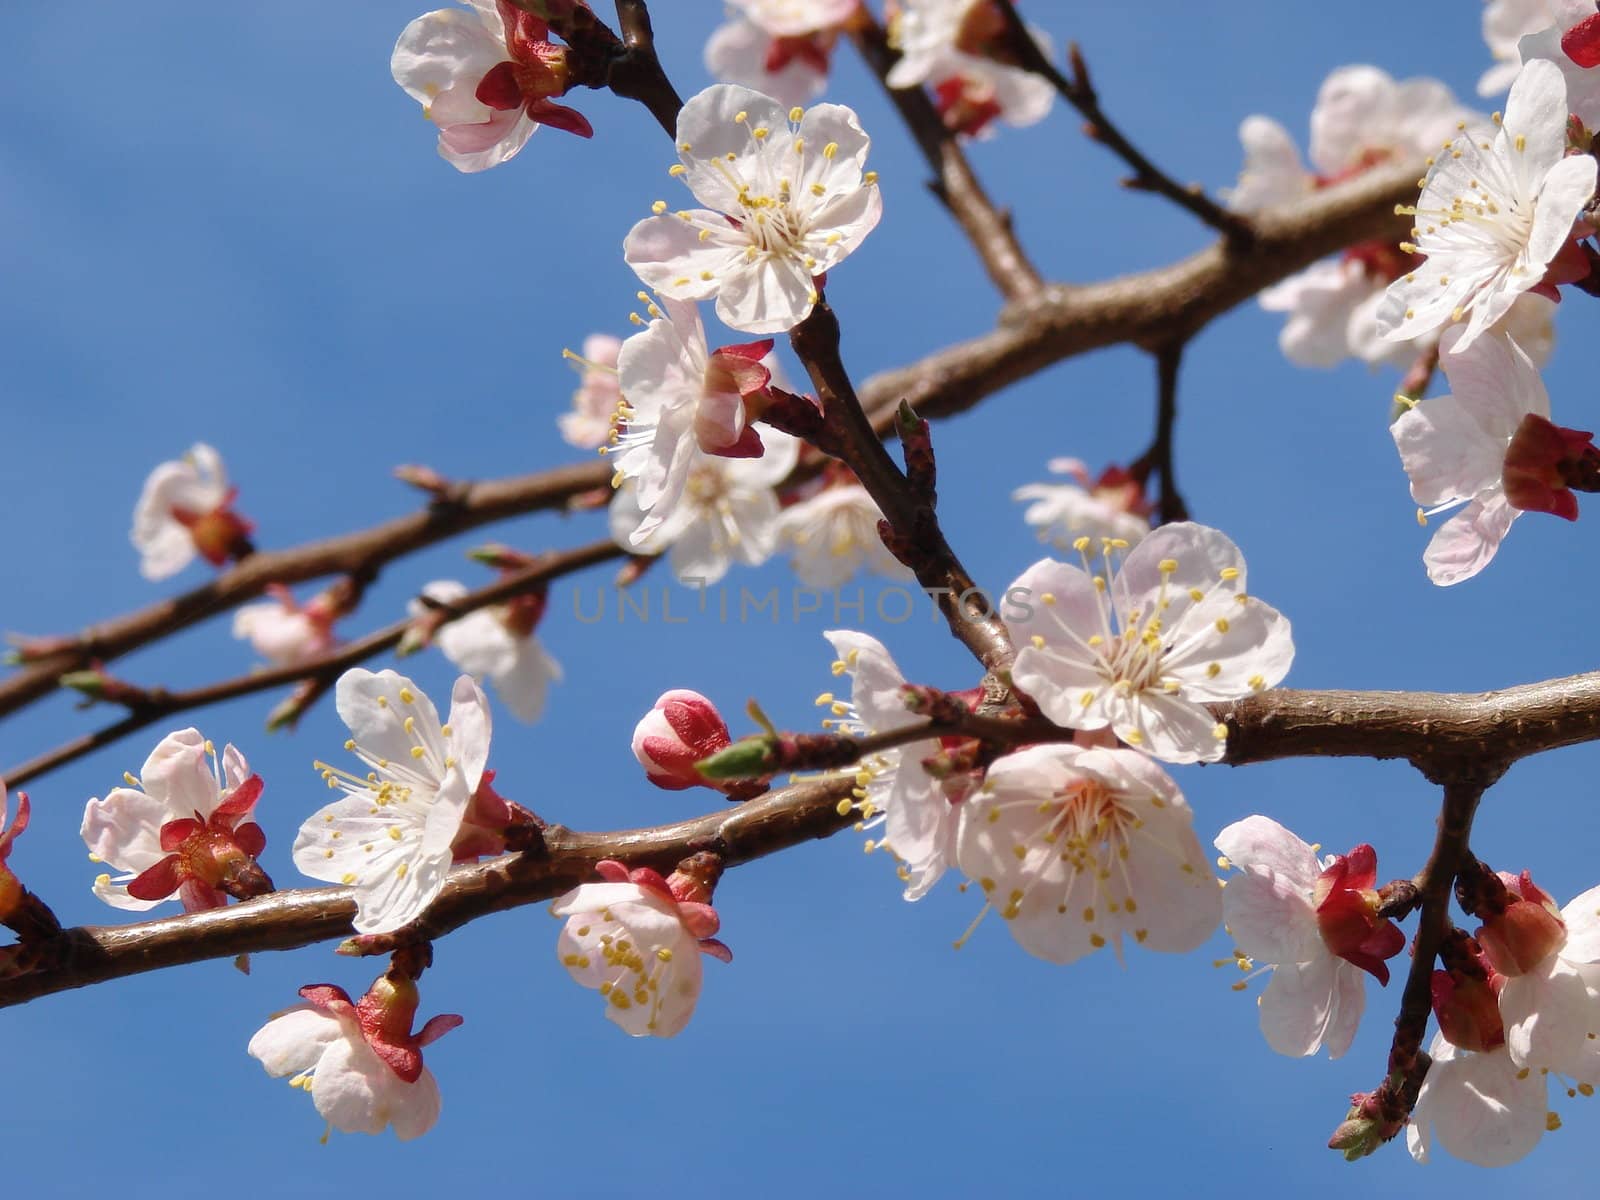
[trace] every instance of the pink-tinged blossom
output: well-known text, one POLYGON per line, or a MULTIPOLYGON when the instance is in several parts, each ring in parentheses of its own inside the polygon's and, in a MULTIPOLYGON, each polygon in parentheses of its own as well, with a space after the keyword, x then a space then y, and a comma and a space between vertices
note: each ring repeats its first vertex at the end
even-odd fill
MULTIPOLYGON (((900 89, 928 85, 933 88, 935 104, 948 129, 970 136, 991 136, 996 118, 1017 128, 1033 124, 1048 116, 1056 91, 1047 79, 1017 66, 1005 41, 1008 29, 993 0, 904 0, 891 23, 890 38, 902 54, 885 78, 890 87, 900 89)), ((1029 25, 1028 32, 1048 59, 1055 50, 1045 32, 1029 25)))
POLYGON ((1567 86, 1567 102, 1570 113, 1577 117, 1591 135, 1600 129, 1600 14, 1592 0, 1558 0, 1555 23, 1521 39, 1520 53, 1523 63, 1541 59, 1555 64, 1561 71, 1567 86))
POLYGON ((1151 505, 1145 496, 1142 482, 1116 464, 1105 468, 1098 477, 1091 477, 1084 462, 1073 458, 1054 458, 1047 464, 1049 472, 1077 481, 1027 484, 1012 491, 1012 500, 1029 503, 1022 519, 1036 531, 1039 540, 1065 552, 1081 537, 1122 539, 1132 547, 1149 533, 1151 505))
POLYGON ((1428 1050, 1432 1060, 1406 1130, 1407 1147, 1416 1162, 1429 1162, 1435 1141, 1456 1158, 1483 1167, 1504 1166, 1522 1159, 1534 1148, 1548 1127, 1547 1088, 1545 1073, 1518 1067, 1505 1048, 1478 1053, 1458 1049, 1441 1034, 1436 1034, 1428 1050))
POLYGON ((135 509, 130 541, 141 554, 141 574, 148 580, 162 580, 180 571, 198 554, 216 567, 249 552, 253 525, 232 510, 236 489, 231 487, 220 455, 209 445, 197 442, 182 459, 161 463, 147 479, 135 509))
POLYGON ((1083 536, 1075 546, 1084 559, 1082 568, 1047 559, 1034 564, 1007 589, 1000 611, 1019 650, 1012 672, 1015 686, 1060 725, 1081 730, 1107 729, 1134 748, 1171 762, 1217 761, 1224 755, 1227 728, 1214 720, 1205 704, 1239 698, 1275 685, 1287 674, 1294 652, 1289 622, 1274 609, 1247 593, 1244 559, 1236 546, 1220 531, 1188 522, 1161 526, 1128 552, 1119 570, 1115 564, 1126 542, 1102 540, 1100 560, 1089 557, 1091 540, 1083 536))
POLYGON ((621 397, 606 452, 614 457, 613 485, 634 480, 634 497, 644 516, 633 535, 636 546, 648 538, 680 501, 697 453, 730 458, 760 458, 767 446, 751 422, 765 404, 773 374, 771 339, 710 350, 696 305, 664 298, 664 309, 650 303, 648 325, 621 345, 618 364, 621 397))
POLYGON ((819 297, 816 279, 839 265, 877 225, 882 207, 875 175, 864 170, 870 142, 851 108, 823 103, 803 111, 745 87, 719 83, 691 98, 680 112, 675 135, 681 164, 674 169, 704 208, 668 213, 664 202, 631 230, 624 244, 625 259, 645 283, 660 294, 680 300, 716 299, 717 316, 730 328, 758 334, 786 332, 808 316, 819 297))
POLYGON ((1521 68, 1523 57, 1519 51, 1519 44, 1524 37, 1549 27, 1557 21, 1559 9, 1563 7, 1564 0, 1486 0, 1482 21, 1483 38, 1496 63, 1484 72, 1478 83, 1478 94, 1486 97, 1498 95, 1510 88, 1521 68))
POLYGON ((1120 959, 1125 937, 1147 949, 1171 952, 1191 951, 1212 934, 1222 916, 1222 903, 1205 854, 1193 830, 1192 813, 1172 779, 1151 759, 1134 751, 1066 745, 1038 745, 1006 755, 990 765, 984 783, 964 802, 955 854, 962 870, 977 882, 1022 948, 1050 962, 1069 963, 1110 944, 1120 959))
POLYGON ((1434 158, 1414 211, 1413 243, 1402 246, 1426 260, 1391 285, 1378 312, 1378 331, 1390 341, 1409 341, 1452 322, 1466 321, 1455 352, 1464 350, 1505 315, 1518 296, 1533 289, 1555 298, 1555 284, 1578 277, 1571 252, 1577 219, 1595 193, 1596 163, 1589 155, 1567 156, 1567 96, 1562 72, 1549 61, 1529 61, 1513 86, 1501 126, 1491 142, 1471 132, 1458 137, 1434 158))
POLYGON ((565 352, 581 371, 581 384, 572 397, 572 410, 557 417, 560 434, 568 444, 581 449, 594 449, 606 444, 612 432, 621 394, 617 365, 623 341, 609 334, 592 334, 584 340, 582 356, 565 352))
POLYGON ((272 599, 260 604, 246 605, 235 611, 232 628, 234 638, 248 641, 256 653, 274 666, 284 667, 297 665, 325 655, 336 644, 332 627, 339 614, 325 593, 302 605, 287 588, 272 584, 267 590, 272 599))
POLYGON ((731 7, 768 33, 776 37, 795 37, 819 31, 837 28, 857 11, 861 0, 727 0, 731 7))
MULTIPOLYGON (((940 740, 928 739, 884 750, 858 762, 853 799, 866 827, 883 824, 882 846, 896 858, 906 900, 916 901, 927 893, 955 860, 959 808, 975 782, 966 773, 936 779, 923 764, 942 749, 940 740)), ((903 692, 907 682, 883 644, 863 633, 836 629, 824 633, 838 656, 831 666, 834 676, 849 676, 852 688, 849 701, 836 700, 832 693, 824 693, 817 702, 831 709, 833 719, 825 723, 845 734, 880 734, 903 728, 921 719, 907 708, 903 692)))
POLYGON ((804 105, 816 99, 826 90, 830 60, 838 34, 833 29, 788 36, 775 36, 751 19, 734 18, 714 31, 706 46, 704 56, 707 71, 722 82, 744 86, 771 97, 783 105, 804 105))
MULTIPOLYGON (((532 592, 501 604, 478 609, 442 625, 433 636, 433 643, 458 670, 492 684, 500 701, 520 721, 531 724, 543 714, 550 685, 563 680, 563 668, 543 647, 534 632, 546 609, 547 595, 532 592)), ((467 595, 469 590, 457 580, 438 580, 424 585, 423 596, 448 605, 467 595)), ((413 616, 423 616, 428 610, 425 605, 413 600, 408 608, 413 616)))
POLYGON ((1259 1000, 1261 1029, 1271 1048, 1282 1055, 1307 1056, 1325 1047, 1331 1059, 1347 1052, 1364 1010, 1363 970, 1386 985, 1390 977, 1386 961, 1405 948, 1405 934, 1389 920, 1377 916, 1376 856, 1370 844, 1358 846, 1347 855, 1318 860, 1315 849, 1269 817, 1253 816, 1224 828, 1214 843, 1237 874, 1230 876, 1222 890, 1223 920, 1237 946, 1241 965, 1271 970, 1273 978, 1259 1000))
MULTIPOLYGON (((1465 127, 1488 129, 1488 118, 1461 105, 1444 83, 1424 78, 1397 81, 1377 67, 1358 65, 1338 68, 1322 84, 1311 117, 1310 166, 1303 166, 1292 138, 1280 124, 1264 116, 1249 116, 1239 129, 1246 160, 1238 185, 1229 195, 1230 207, 1246 213, 1296 201, 1396 158, 1416 158, 1433 153, 1465 127)), ((1322 261, 1262 292, 1261 307, 1288 315, 1278 342, 1287 359, 1300 365, 1323 367, 1354 357, 1373 365, 1385 362, 1405 367, 1426 343, 1395 344, 1379 337, 1375 317, 1387 286, 1416 265, 1417 259, 1391 242, 1377 241, 1351 247, 1338 258, 1322 261)))
POLYGON ((1521 504, 1575 519, 1577 502, 1563 485, 1560 493, 1546 471, 1568 458, 1580 464, 1586 456, 1581 445, 1573 447, 1558 426, 1549 426, 1549 399, 1537 368, 1511 338, 1499 333, 1475 340, 1465 351, 1459 347, 1466 334, 1457 326, 1444 332, 1442 362, 1452 393, 1423 400, 1394 422, 1391 431, 1411 486, 1412 499, 1424 510, 1423 517, 1466 505, 1436 531, 1423 556, 1429 577, 1436 585, 1449 586, 1471 577, 1488 565, 1521 510, 1513 503, 1507 487, 1521 504), (1556 434, 1554 452, 1546 435, 1552 430, 1556 434))
POLYGON ((6 921, 16 913, 26 897, 26 890, 6 863, 17 839, 27 828, 32 813, 27 793, 18 792, 16 816, 7 823, 10 815, 9 800, 5 783, 0 779, 0 922, 6 921))
POLYGON ((783 510, 779 534, 789 550, 791 565, 805 586, 820 590, 836 589, 863 567, 887 578, 910 580, 913 574, 886 548, 877 528, 883 514, 864 487, 852 479, 835 481, 783 510))
POLYGON ((606 859, 595 868, 604 882, 579 885, 554 902, 550 912, 567 920, 558 939, 557 956, 579 985, 598 990, 606 1002, 606 1017, 633 1036, 671 1037, 682 1031, 692 1015, 702 987, 702 953, 729 962, 732 954, 716 937, 721 921, 709 901, 710 893, 676 871, 669 880, 646 867, 629 871, 623 864, 606 859))
POLYGON ((102 862, 123 874, 101 874, 95 881, 93 892, 110 906, 142 912, 175 895, 188 913, 223 906, 230 895, 243 900, 272 890, 271 881, 255 862, 265 845, 265 834, 251 818, 264 786, 259 776, 251 774, 244 756, 230 744, 220 756, 195 728, 168 734, 149 755, 138 777, 127 776, 128 785, 87 803, 80 831, 93 861, 102 862))
POLYGON ((799 440, 774 429, 763 432, 766 449, 761 458, 712 457, 692 446, 683 490, 674 502, 659 501, 646 515, 639 500, 640 487, 626 480, 614 496, 609 511, 610 533, 617 545, 645 555, 667 552, 669 564, 678 580, 704 587, 720 580, 735 562, 752 566, 765 562, 778 548, 781 511, 775 489, 793 470, 799 455, 799 440))
POLYGON ((652 708, 637 724, 632 737, 631 749, 652 784, 667 790, 679 790, 699 786, 717 786, 702 777, 694 764, 727 748, 731 743, 728 727, 713 703, 701 694, 688 689, 676 689, 662 694, 652 708))
POLYGON ((357 908, 354 926, 361 933, 391 932, 418 918, 443 888, 451 863, 476 856, 474 812, 485 801, 495 799, 486 784, 491 722, 486 697, 469 675, 454 683, 449 723, 442 723, 431 700, 410 680, 389 669, 375 673, 357 667, 342 675, 335 689, 336 709, 353 736, 344 744, 366 767, 359 775, 322 763, 316 764, 328 786, 345 794, 304 821, 292 849, 295 866, 309 877, 353 887, 357 908))
POLYGON ((340 1132, 378 1134, 391 1125, 400 1141, 414 1139, 434 1127, 442 1105, 436 1079, 423 1063, 422 1049, 464 1022, 455 1014, 435 1015, 416 1034, 411 1031, 418 1004, 417 988, 410 980, 385 975, 358 1001, 352 1002, 345 990, 330 984, 308 985, 299 990, 305 1002, 277 1015, 250 1039, 248 1053, 259 1060, 269 1075, 288 1079, 290 1086, 310 1093, 319 1115, 340 1132))
POLYGON ((1591 1087, 1600 1084, 1600 887, 1588 889, 1559 911, 1552 899, 1524 871, 1520 877, 1500 874, 1508 892, 1505 910, 1486 916, 1476 936, 1493 968, 1506 977, 1498 997, 1510 1057, 1520 1067, 1547 1068, 1591 1087))
POLYGON ((462 172, 478 172, 515 157, 541 123, 589 138, 594 133, 586 117, 549 99, 567 91, 566 49, 549 41, 549 24, 505 0, 463 0, 470 13, 457 9, 434 10, 411 22, 400 36, 390 62, 394 80, 423 107, 425 116, 439 128, 438 147, 441 157, 462 172))

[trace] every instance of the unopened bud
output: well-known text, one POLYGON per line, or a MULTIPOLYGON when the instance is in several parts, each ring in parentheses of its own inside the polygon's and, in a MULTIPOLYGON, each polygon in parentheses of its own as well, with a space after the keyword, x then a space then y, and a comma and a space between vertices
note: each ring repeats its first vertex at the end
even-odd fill
POLYGON ((743 752, 728 759, 731 741, 727 726, 713 703, 695 691, 680 689, 664 693, 635 727, 631 749, 652 783, 670 791, 706 785, 712 780, 747 778, 765 773, 761 769, 765 740, 740 743, 743 752), (715 762, 715 771, 708 769, 715 762))

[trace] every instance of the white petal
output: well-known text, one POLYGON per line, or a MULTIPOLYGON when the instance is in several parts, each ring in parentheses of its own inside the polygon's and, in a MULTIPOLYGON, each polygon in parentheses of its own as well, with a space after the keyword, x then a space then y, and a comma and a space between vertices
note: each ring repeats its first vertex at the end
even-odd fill
POLYGON ((271 1020, 253 1035, 246 1051, 260 1061, 267 1073, 275 1077, 287 1077, 310 1070, 316 1066, 326 1048, 341 1036, 341 1022, 337 1017, 309 1006, 297 1006, 271 1020))

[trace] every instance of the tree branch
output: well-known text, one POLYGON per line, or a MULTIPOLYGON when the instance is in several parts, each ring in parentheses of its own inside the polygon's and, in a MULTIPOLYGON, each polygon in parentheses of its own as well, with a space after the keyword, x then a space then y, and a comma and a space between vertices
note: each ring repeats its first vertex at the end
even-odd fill
POLYGON ((935 176, 929 188, 961 227, 978 254, 994 285, 1009 302, 1039 295, 1044 282, 1014 234, 1010 215, 993 204, 972 170, 955 134, 947 128, 924 88, 889 89, 886 75, 900 56, 889 44, 884 29, 863 7, 848 28, 852 40, 903 119, 935 176))
POLYGON ((1158 388, 1156 426, 1150 446, 1128 470, 1143 485, 1151 474, 1158 474, 1161 480, 1157 513, 1160 523, 1166 523, 1188 520, 1188 509, 1177 486, 1174 464, 1174 437, 1177 414, 1177 383, 1184 343, 1174 342, 1155 352, 1158 388))
POLYGON ((1054 65, 1030 34, 1011 0, 994 0, 1006 24, 1007 48, 1016 58, 1020 67, 1049 81, 1061 97, 1086 119, 1085 133, 1117 154, 1133 171, 1132 177, 1124 180, 1124 187, 1161 194, 1219 232, 1235 246, 1247 246, 1254 233, 1249 219, 1218 206, 1198 185, 1181 185, 1157 167, 1109 120, 1102 108, 1077 43, 1069 43, 1068 53, 1073 75, 1069 78, 1054 65))
MULTIPOLYGON (((414 621, 408 617, 307 663, 255 672, 190 690, 135 689, 127 715, 117 722, 67 742, 1 775, 15 787, 176 713, 291 684, 313 681, 325 689, 345 670, 397 645, 414 621)), ((445 605, 452 619, 537 589, 552 580, 599 563, 623 557, 627 553, 608 539, 572 550, 555 553, 445 605)))

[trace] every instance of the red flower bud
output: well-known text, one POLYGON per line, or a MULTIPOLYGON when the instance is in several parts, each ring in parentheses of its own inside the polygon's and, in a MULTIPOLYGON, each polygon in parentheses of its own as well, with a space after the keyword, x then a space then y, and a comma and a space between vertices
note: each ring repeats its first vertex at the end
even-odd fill
POLYGON ((695 786, 713 786, 695 768, 695 763, 727 748, 732 743, 726 724, 713 704, 701 694, 688 690, 675 690, 664 693, 636 727, 631 747, 651 782, 664 789, 679 790, 695 786))

